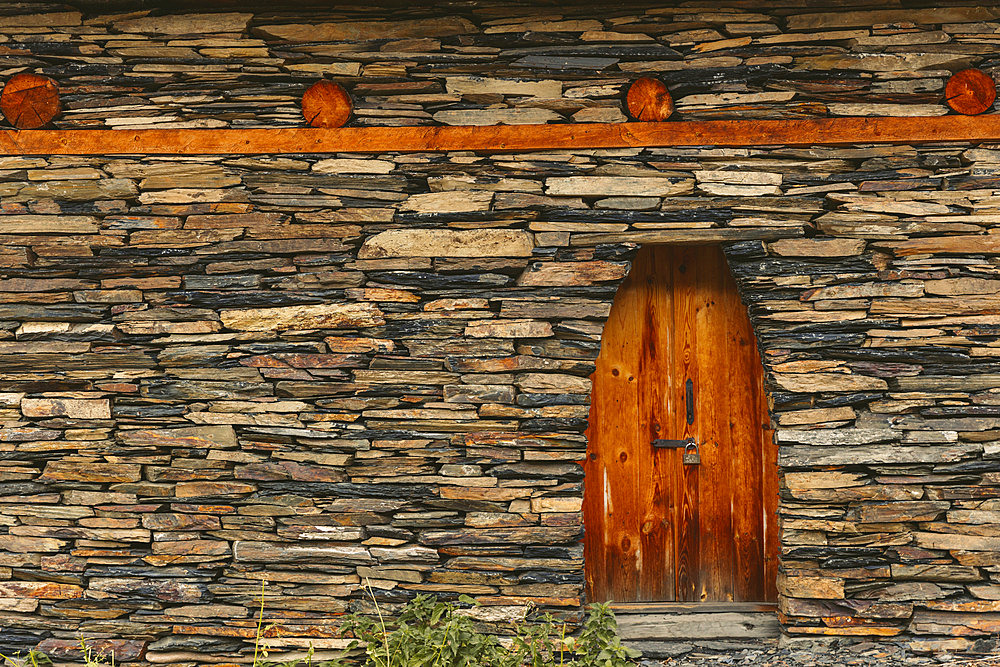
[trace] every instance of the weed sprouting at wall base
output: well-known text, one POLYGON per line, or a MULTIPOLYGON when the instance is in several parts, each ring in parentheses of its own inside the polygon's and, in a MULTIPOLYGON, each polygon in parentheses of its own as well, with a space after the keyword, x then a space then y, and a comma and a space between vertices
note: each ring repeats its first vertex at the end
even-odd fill
POLYGON ((395 620, 387 621, 370 586, 365 586, 377 612, 375 617, 356 614, 347 615, 341 633, 354 639, 347 654, 361 652, 362 656, 353 660, 349 657, 320 664, 324 667, 371 667, 627 667, 639 653, 621 644, 614 615, 607 604, 593 604, 588 607, 588 616, 578 637, 567 635, 567 627, 548 614, 512 625, 513 637, 502 638, 479 631, 475 619, 464 610, 478 606, 475 600, 467 596, 460 596, 458 601, 463 607, 422 594, 407 603, 395 620))
MULTIPOLYGON (((342 635, 353 639, 342 658, 313 663, 314 648, 310 646, 305 659, 281 663, 269 661, 266 635, 273 626, 264 622, 264 582, 256 625, 252 667, 631 667, 639 653, 621 644, 614 615, 607 603, 597 603, 587 606, 588 615, 578 636, 568 635, 566 624, 557 621, 549 614, 512 624, 512 635, 503 638, 480 631, 468 610, 480 605, 469 596, 460 596, 458 605, 422 593, 407 603, 395 620, 386 620, 370 586, 365 587, 374 602, 376 617, 349 613, 341 629, 342 635)), ((52 667, 52 661, 42 653, 32 650, 24 655, 0 655, 0 667, 52 667)), ((80 646, 84 667, 116 667, 114 655, 98 653, 81 638, 80 646)))
POLYGON ((31 649, 25 654, 18 653, 10 656, 0 653, 0 667, 52 667, 52 662, 50 658, 41 652, 31 649))
MULTIPOLYGON (((24 656, 19 653, 12 656, 0 654, 0 667, 53 667, 52 659, 35 649, 31 649, 24 656)), ((113 652, 108 654, 98 652, 88 644, 85 638, 80 638, 79 642, 82 660, 85 667, 116 667, 115 658, 113 652)))
POLYGON ((259 604, 258 617, 256 625, 253 660, 252 667, 261 667, 266 664, 266 660, 268 656, 268 646, 264 640, 264 636, 271 626, 264 627, 264 599, 265 589, 267 581, 262 578, 259 604))
POLYGON ((84 661, 86 667, 116 667, 115 658, 113 651, 108 655, 94 652, 93 648, 88 646, 85 639, 81 638, 80 643, 84 661))

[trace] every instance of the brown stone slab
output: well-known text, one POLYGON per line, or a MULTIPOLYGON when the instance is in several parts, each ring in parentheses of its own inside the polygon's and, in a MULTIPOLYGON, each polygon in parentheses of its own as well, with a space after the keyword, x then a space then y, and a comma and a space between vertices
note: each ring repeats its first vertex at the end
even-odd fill
MULTIPOLYGON (((111 639, 88 639, 86 646, 96 655, 104 656, 107 660, 112 660, 108 656, 113 655, 114 660, 120 662, 132 661, 140 659, 144 653, 147 642, 139 640, 111 639)), ((48 656, 56 658, 82 661, 82 653, 83 649, 80 641, 75 639, 65 639, 49 638, 40 642, 36 648, 48 656)))
POLYGON ((1000 116, 983 116, 810 118, 782 120, 734 120, 498 126, 435 126, 332 128, 68 130, 0 131, 0 155, 152 155, 362 153, 447 151, 464 150, 498 152, 596 148, 696 146, 837 145, 881 143, 912 144, 955 141, 1000 142, 1000 116))
POLYGON ((570 246, 593 246, 611 243, 662 244, 705 244, 744 240, 769 240, 777 238, 795 237, 804 236, 804 227, 774 229, 762 228, 738 229, 734 228, 681 230, 634 231, 603 233, 582 233, 573 235, 570 241, 570 246))

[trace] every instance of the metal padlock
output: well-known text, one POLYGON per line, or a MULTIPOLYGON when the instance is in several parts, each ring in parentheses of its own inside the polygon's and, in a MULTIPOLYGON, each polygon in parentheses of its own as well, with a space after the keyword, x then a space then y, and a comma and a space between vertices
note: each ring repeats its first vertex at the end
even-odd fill
POLYGON ((700 454, 698 445, 694 442, 689 442, 685 447, 682 458, 683 465, 696 465, 700 464, 700 454))

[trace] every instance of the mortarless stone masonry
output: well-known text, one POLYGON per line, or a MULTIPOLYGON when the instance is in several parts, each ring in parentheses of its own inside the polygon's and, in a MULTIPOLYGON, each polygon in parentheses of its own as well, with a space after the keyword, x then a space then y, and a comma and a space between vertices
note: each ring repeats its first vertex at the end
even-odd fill
MULTIPOLYGON (((37 648, 66 657, 82 634, 126 662, 207 663, 247 654, 255 632, 252 615, 263 578, 268 617, 279 624, 274 653, 335 648, 339 612, 369 608, 361 585, 368 579, 387 610, 420 592, 478 597, 485 620, 513 617, 528 602, 576 618, 584 601, 580 503, 589 382, 604 319, 638 242, 722 241, 759 336, 781 449, 781 619, 789 635, 897 636, 917 650, 992 651, 1000 623, 1000 146, 948 145, 826 148, 599 150, 526 154, 415 154, 227 157, 0 158, 0 652, 37 648)), ((941 93, 949 73, 972 65, 995 71, 1000 5, 863 3, 826 12, 807 2, 745 2, 617 7, 480 2, 309 10, 297 4, 208 13, 131 10, 142 3, 19 4, 0 7, 4 75, 33 70, 58 80, 66 112, 57 127, 237 127, 302 125, 296 100, 315 78, 329 75, 353 92, 357 125, 530 123, 622 120, 622 93, 631 79, 653 73, 668 81, 682 119, 945 114, 941 93)))

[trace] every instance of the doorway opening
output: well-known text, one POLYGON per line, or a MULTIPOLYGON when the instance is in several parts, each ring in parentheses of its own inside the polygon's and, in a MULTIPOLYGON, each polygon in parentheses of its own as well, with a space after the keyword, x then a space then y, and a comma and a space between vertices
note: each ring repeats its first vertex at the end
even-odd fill
POLYGON ((753 603, 775 602, 778 546, 776 516, 778 497, 777 452, 770 428, 762 367, 752 327, 721 249, 717 246, 643 246, 617 293, 603 333, 601 350, 593 378, 584 500, 586 585, 589 600, 622 602, 753 603))

